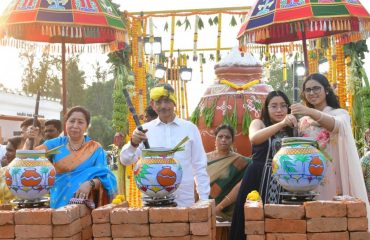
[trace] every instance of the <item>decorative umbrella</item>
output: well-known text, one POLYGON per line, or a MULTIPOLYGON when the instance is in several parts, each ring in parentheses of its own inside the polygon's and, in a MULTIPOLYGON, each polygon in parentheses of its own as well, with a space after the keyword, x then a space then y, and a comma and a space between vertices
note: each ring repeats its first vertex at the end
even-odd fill
POLYGON ((308 64, 306 39, 316 38, 338 34, 342 34, 344 38, 355 32, 362 34, 364 39, 368 35, 370 28, 370 15, 358 0, 262 0, 257 0, 246 21, 242 26, 238 34, 239 43, 242 46, 248 43, 256 43, 267 44, 302 40, 304 55, 305 66, 308 74, 308 64))
POLYGON ((112 5, 111 0, 14 0, 8 6, 1 17, 0 22, 0 35, 3 45, 11 45, 20 48, 26 48, 30 46, 34 46, 34 42, 61 43, 61 48, 55 48, 61 51, 62 55, 62 88, 63 116, 66 112, 67 107, 66 94, 65 61, 66 47, 68 52, 73 53, 98 50, 96 46, 87 48, 74 44, 87 44, 100 43, 101 50, 106 52, 110 50, 117 50, 120 43, 126 42, 126 36, 125 25, 120 15, 112 5))

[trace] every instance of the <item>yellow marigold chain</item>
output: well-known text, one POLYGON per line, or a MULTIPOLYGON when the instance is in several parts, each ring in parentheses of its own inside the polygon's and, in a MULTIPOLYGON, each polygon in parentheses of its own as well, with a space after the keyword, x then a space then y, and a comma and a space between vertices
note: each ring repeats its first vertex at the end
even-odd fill
POLYGON ((222 84, 224 84, 228 86, 237 90, 245 90, 259 83, 261 81, 257 80, 254 80, 245 84, 241 85, 241 86, 224 79, 219 82, 222 84))

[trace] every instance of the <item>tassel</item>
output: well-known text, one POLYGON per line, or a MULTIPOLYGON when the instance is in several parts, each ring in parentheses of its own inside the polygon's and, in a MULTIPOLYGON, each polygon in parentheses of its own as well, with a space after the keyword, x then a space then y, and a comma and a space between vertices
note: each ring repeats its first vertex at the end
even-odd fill
POLYGON ((328 24, 328 30, 331 31, 332 31, 331 21, 329 19, 328 24))

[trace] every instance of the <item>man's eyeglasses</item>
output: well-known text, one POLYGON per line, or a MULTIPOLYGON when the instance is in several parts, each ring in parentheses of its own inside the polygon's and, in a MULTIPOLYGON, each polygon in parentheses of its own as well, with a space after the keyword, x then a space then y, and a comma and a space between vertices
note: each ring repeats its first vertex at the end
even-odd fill
POLYGON ((288 109, 288 105, 286 104, 283 104, 279 105, 272 105, 268 106, 269 109, 273 111, 277 111, 279 109, 283 110, 287 110, 288 109))
POLYGON ((315 86, 311 88, 305 88, 304 91, 307 95, 308 94, 312 92, 312 93, 317 94, 321 92, 322 87, 320 86, 315 86))

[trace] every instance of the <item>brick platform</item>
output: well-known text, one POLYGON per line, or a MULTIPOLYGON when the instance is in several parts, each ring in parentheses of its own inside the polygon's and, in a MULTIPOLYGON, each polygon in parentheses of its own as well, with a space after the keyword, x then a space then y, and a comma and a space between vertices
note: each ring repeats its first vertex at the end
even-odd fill
POLYGON ((367 231, 368 225, 368 220, 366 216, 366 206, 364 202, 360 201, 319 201, 305 202, 304 205, 284 205, 266 204, 264 207, 261 202, 247 201, 244 207, 245 219, 245 232, 247 235, 247 240, 370 240, 370 235, 367 231))

